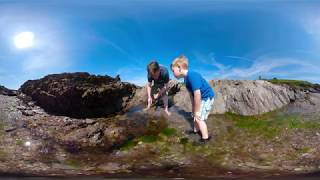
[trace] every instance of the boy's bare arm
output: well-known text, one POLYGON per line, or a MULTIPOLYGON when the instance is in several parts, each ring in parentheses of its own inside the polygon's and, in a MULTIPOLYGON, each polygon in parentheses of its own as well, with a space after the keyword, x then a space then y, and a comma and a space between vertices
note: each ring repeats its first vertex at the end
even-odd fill
POLYGON ((147 85, 147 90, 148 98, 151 98, 151 83, 149 81, 147 85))
POLYGON ((145 110, 149 109, 151 107, 152 103, 153 99, 152 101, 151 92, 151 84, 149 81, 146 88, 147 88, 148 99, 147 102, 148 104, 146 109, 145 110))
POLYGON ((192 104, 192 113, 194 113, 194 98, 192 94, 192 93, 189 92, 189 96, 192 104))

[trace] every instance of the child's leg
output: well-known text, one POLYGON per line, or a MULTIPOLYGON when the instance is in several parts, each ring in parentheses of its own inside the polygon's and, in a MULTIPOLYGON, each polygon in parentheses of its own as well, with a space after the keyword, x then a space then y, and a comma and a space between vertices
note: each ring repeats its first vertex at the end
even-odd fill
POLYGON ((202 139, 208 139, 208 131, 206 122, 203 120, 197 120, 196 123, 198 124, 202 137, 202 139))
POLYGON ((194 121, 194 125, 193 123, 194 127, 192 128, 194 128, 194 132, 199 132, 200 130, 199 125, 197 121, 194 121))
POLYGON ((209 114, 212 107, 213 101, 215 100, 211 99, 213 100, 208 99, 208 100, 201 101, 200 107, 201 119, 197 121, 202 137, 202 139, 207 139, 209 138, 207 125, 206 122, 207 119, 209 114))
POLYGON ((164 105, 165 111, 168 116, 172 115, 171 114, 168 110, 168 95, 165 93, 162 98, 164 105))

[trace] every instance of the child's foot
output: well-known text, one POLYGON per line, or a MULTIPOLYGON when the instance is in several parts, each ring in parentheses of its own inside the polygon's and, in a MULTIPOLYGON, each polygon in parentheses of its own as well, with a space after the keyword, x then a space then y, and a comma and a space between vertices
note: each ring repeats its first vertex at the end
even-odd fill
POLYGON ((190 130, 186 130, 185 133, 185 134, 192 135, 197 135, 195 134, 201 135, 201 132, 199 131, 190 130))
POLYGON ((209 137, 207 138, 203 139, 205 138, 200 138, 199 141, 200 143, 205 144, 209 142, 211 138, 211 136, 207 136, 209 137))
POLYGON ((210 141, 211 137, 210 135, 209 137, 205 139, 201 138, 200 137, 199 141, 193 143, 193 145, 198 146, 199 146, 205 145, 210 141))

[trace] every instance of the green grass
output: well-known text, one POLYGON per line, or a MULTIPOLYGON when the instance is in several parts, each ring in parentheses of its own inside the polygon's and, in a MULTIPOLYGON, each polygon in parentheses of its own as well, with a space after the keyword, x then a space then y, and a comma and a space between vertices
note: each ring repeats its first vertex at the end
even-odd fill
POLYGON ((168 137, 169 137, 173 136, 177 134, 177 130, 173 128, 166 128, 160 133, 162 134, 168 137))
POLYGON ((70 166, 76 169, 79 169, 85 164, 79 160, 73 159, 69 159, 65 161, 65 164, 70 166))
POLYGON ((181 138, 179 142, 181 143, 179 144, 186 145, 189 141, 189 139, 187 138, 181 138))
POLYGON ((147 127, 147 133, 145 134, 152 135, 157 135, 162 131, 168 126, 166 118, 162 117, 157 118, 159 119, 153 119, 147 122, 146 129, 147 127))
POLYGON ((0 121, 0 139, 1 137, 0 141, 1 143, 1 140, 5 134, 4 126, 6 125, 2 122, 1 123, 1 118, 0 121))
POLYGON ((125 151, 125 150, 129 150, 136 146, 137 142, 137 141, 132 140, 128 140, 123 144, 122 145, 120 148, 120 150, 125 151))
POLYGON ((23 144, 23 140, 19 139, 16 139, 16 145, 22 145, 23 144))
POLYGON ((238 115, 231 113, 227 113, 225 114, 227 118, 232 120, 236 128, 245 129, 247 132, 258 135, 262 135, 269 138, 272 138, 276 136, 285 129, 289 130, 298 129, 306 129, 311 130, 320 129, 320 123, 313 121, 305 121, 302 116, 296 115, 291 115, 279 114, 275 112, 270 112, 272 113, 267 113, 262 115, 252 116, 246 116, 238 115))
POLYGON ((152 143, 157 141, 158 139, 159 141, 159 136, 157 135, 147 135, 143 136, 137 139, 145 143, 152 143))
MULTIPOLYGON (((120 146, 120 150, 129 150, 134 147, 140 142, 147 143, 152 143, 156 142, 161 141, 161 142, 166 141, 167 138, 165 137, 172 137, 176 135, 177 135, 177 130, 173 128, 164 128, 161 132, 157 134, 149 134, 134 138, 135 139, 127 140, 125 143, 120 146)), ((154 133, 154 131, 152 132, 154 133)))
POLYGON ((313 86, 313 84, 307 81, 295 80, 281 79, 275 79, 277 78, 266 80, 274 84, 285 84, 290 86, 291 87, 296 87, 309 88, 313 86))
POLYGON ((303 148, 298 150, 299 153, 302 154, 310 152, 311 148, 307 147, 305 147, 303 148))

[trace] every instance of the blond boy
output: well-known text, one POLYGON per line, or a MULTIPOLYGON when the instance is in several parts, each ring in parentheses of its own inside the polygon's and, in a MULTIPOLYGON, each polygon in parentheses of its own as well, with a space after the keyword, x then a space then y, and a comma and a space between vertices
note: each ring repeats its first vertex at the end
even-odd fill
POLYGON ((192 111, 194 123, 193 129, 189 133, 197 134, 201 134, 201 137, 199 141, 201 144, 205 144, 210 140, 211 136, 209 136, 206 121, 211 110, 214 100, 215 93, 207 81, 198 73, 190 70, 188 66, 189 66, 188 60, 185 56, 181 55, 173 60, 171 65, 171 69, 175 77, 179 79, 184 77, 184 82, 189 92, 190 97, 192 105, 192 111))

